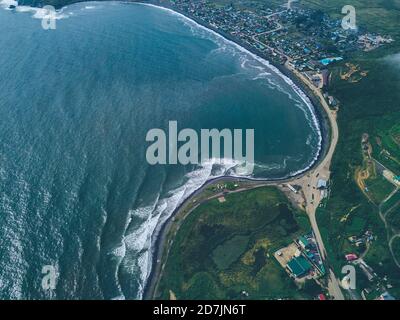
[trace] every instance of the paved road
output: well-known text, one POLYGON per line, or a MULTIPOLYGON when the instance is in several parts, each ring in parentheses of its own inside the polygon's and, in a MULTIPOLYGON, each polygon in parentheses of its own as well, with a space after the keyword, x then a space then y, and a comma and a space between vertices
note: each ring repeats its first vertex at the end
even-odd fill
MULTIPOLYGON (((332 158, 338 142, 339 136, 339 129, 337 123, 337 111, 331 110, 320 90, 313 85, 299 72, 286 63, 286 67, 305 83, 319 99, 329 119, 331 131, 331 141, 329 149, 324 159, 306 176, 301 179, 303 191, 306 203, 306 211, 309 216, 314 233, 321 252, 322 258, 326 261, 327 254, 316 219, 316 211, 322 199, 320 191, 315 189, 320 178, 329 181, 331 173, 330 169, 332 158)), ((332 270, 329 269, 328 279, 329 278, 328 288, 330 295, 336 300, 344 300, 344 297, 339 285, 338 281, 332 270)))

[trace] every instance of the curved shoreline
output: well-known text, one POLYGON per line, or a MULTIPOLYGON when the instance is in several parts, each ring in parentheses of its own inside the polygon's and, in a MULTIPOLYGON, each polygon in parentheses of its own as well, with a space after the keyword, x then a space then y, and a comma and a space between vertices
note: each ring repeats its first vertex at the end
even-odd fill
MULTIPOLYGON (((143 298, 148 299, 153 297, 154 284, 159 280, 156 270, 158 263, 158 257, 162 257, 166 245, 164 239, 168 234, 170 225, 172 224, 175 216, 188 204, 205 189, 213 183, 225 181, 233 181, 250 182, 254 183, 254 187, 266 185, 276 185, 293 181, 302 178, 319 165, 325 158, 329 150, 331 141, 330 134, 329 117, 325 112, 316 95, 293 73, 288 69, 267 59, 268 57, 237 39, 211 26, 195 17, 191 16, 185 12, 181 12, 176 9, 158 1, 151 1, 145 2, 133 0, 122 0, 121 3, 136 3, 144 5, 153 6, 158 8, 172 11, 173 13, 181 15, 205 29, 216 34, 233 45, 238 49, 250 55, 279 76, 295 91, 307 106, 312 105, 311 116, 316 117, 317 125, 320 136, 319 145, 319 149, 314 159, 306 168, 282 178, 257 178, 230 176, 223 176, 210 179, 192 193, 176 207, 169 217, 158 227, 152 236, 151 255, 152 255, 151 268, 148 276, 144 284, 143 298), (309 101, 304 100, 305 97, 309 101)), ((78 0, 75 3, 92 2, 92 1, 78 0)), ((98 3, 103 1, 93 1, 98 3)))
MULTIPOLYGON (((275 186, 299 180, 321 164, 328 154, 332 142, 330 118, 316 95, 292 72, 284 66, 273 63, 265 56, 248 46, 241 43, 241 41, 223 33, 215 28, 185 12, 181 12, 175 8, 168 6, 157 1, 144 2, 133 0, 123 2, 130 3, 136 3, 170 11, 172 13, 177 14, 191 21, 210 32, 214 33, 236 47, 239 50, 248 54, 282 78, 298 95, 309 108, 311 106, 310 112, 316 122, 319 135, 320 135, 319 150, 316 156, 309 166, 295 173, 283 178, 258 178, 231 176, 223 176, 210 179, 197 189, 178 205, 171 214, 158 229, 157 232, 152 235, 155 239, 151 247, 155 246, 151 253, 152 257, 150 273, 144 284, 142 299, 153 299, 160 278, 166 244, 166 240, 176 216, 189 204, 193 202, 194 198, 200 194, 209 186, 217 182, 227 182, 231 181, 244 182, 250 182, 254 183, 253 188, 269 185, 275 186)), ((198 206, 194 206, 187 214, 189 214, 198 206)))
MULTIPOLYGON (((329 141, 330 129, 328 116, 319 110, 324 109, 321 105, 318 99, 311 90, 286 67, 268 60, 269 57, 259 52, 254 48, 249 46, 241 41, 221 31, 201 20, 177 9, 171 6, 168 6, 156 0, 148 0, 146 3, 141 0, 125 0, 124 3, 135 3, 160 9, 162 9, 186 19, 207 32, 210 32, 236 48, 243 53, 247 54, 284 80, 302 100, 308 108, 312 118, 312 123, 316 126, 318 137, 318 150, 315 156, 308 166, 295 172, 292 172, 283 177, 275 178, 250 178, 255 181, 279 181, 297 177, 304 173, 309 171, 316 166, 328 149, 326 142, 329 141)), ((231 176, 230 177, 240 178, 242 177, 231 176)))
MULTIPOLYGON (((166 239, 169 233, 177 215, 178 215, 202 193, 206 188, 215 183, 220 182, 253 182, 255 185, 247 190, 264 186, 277 186, 280 184, 289 183, 299 179, 306 175, 308 171, 307 171, 295 176, 285 179, 266 179, 240 178, 229 176, 223 176, 207 180, 204 184, 189 195, 182 203, 178 205, 172 213, 160 227, 158 232, 151 236, 155 237, 154 246, 154 250, 152 250, 152 255, 151 270, 144 286, 142 299, 146 300, 150 300, 154 298, 155 290, 160 278, 160 272, 162 268, 162 261, 167 244, 166 243, 166 239)), ((189 215, 198 206, 195 206, 188 211, 187 215, 189 215)))

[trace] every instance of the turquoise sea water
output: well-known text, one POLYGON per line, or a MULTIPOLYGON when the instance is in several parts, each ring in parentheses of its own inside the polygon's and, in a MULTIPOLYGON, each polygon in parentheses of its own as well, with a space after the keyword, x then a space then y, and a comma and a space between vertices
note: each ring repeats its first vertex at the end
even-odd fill
POLYGON ((311 107, 291 84, 263 62, 196 24, 178 15, 162 9, 135 4, 93 2, 73 5, 63 9, 56 30, 46 31, 27 8, 19 8, 19 12, 0 9, 0 183, 0 298, 32 298, 85 299, 140 298, 150 268, 152 245, 160 225, 186 197, 210 178, 232 173, 231 165, 219 166, 210 162, 200 166, 149 166, 145 160, 145 135, 150 128, 167 128, 169 120, 177 120, 179 128, 233 128, 255 128, 256 168, 254 176, 260 178, 280 178, 304 170, 313 162, 319 151, 320 135, 311 107), (41 270, 44 265, 56 266, 59 273, 56 290, 52 292, 43 290, 41 270))

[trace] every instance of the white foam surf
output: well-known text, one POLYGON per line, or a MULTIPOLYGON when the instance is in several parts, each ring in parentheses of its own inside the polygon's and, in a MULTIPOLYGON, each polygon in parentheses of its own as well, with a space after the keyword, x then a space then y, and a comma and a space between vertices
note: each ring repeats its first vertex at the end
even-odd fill
MULTIPOLYGON (((210 40, 215 40, 218 45, 225 49, 230 49, 229 47, 233 48, 260 63, 259 67, 264 66, 263 70, 260 69, 261 72, 267 72, 271 71, 282 79, 287 84, 288 84, 306 106, 308 113, 306 110, 302 109, 308 121, 310 122, 318 137, 317 145, 317 151, 310 164, 306 167, 297 171, 290 173, 290 176, 301 174, 311 168, 319 158, 322 148, 322 141, 323 141, 321 128, 313 104, 307 95, 288 77, 281 72, 278 68, 274 66, 267 60, 253 53, 236 43, 224 37, 215 31, 204 26, 192 19, 182 14, 171 9, 152 4, 140 3, 139 4, 159 9, 167 12, 181 19, 186 25, 190 26, 191 31, 195 34, 200 30, 206 32, 201 34, 201 36, 208 35, 210 40)), ((292 100, 298 101, 292 97, 290 93, 282 89, 279 85, 268 79, 271 85, 275 86, 283 92, 289 95, 292 100)), ((242 66, 244 67, 248 61, 242 59, 242 66)), ((295 106, 300 107, 302 106, 295 102, 295 106)))
POLYGON ((226 174, 242 163, 229 159, 224 159, 222 166, 220 159, 212 159, 204 163, 197 169, 189 173, 184 177, 188 180, 183 185, 176 189, 169 192, 169 196, 162 199, 158 199, 150 206, 137 208, 131 212, 131 215, 137 218, 143 219, 142 223, 132 230, 124 237, 123 241, 129 254, 130 261, 125 261, 125 265, 129 267, 134 273, 139 272, 140 276, 139 283, 139 291, 136 298, 141 299, 143 295, 143 290, 151 271, 154 252, 153 248, 162 226, 171 216, 180 205, 192 194, 207 182, 208 180, 226 175, 226 174))
POLYGON ((69 17, 68 15, 63 13, 63 11, 67 8, 65 7, 60 10, 56 10, 55 12, 50 11, 45 8, 32 7, 32 6, 19 5, 18 1, 12 0, 1 0, 0 2, 0 6, 5 9, 8 10, 14 10, 19 13, 33 13, 32 17, 35 19, 47 19, 51 18, 52 19, 59 20, 64 19, 69 17))
MULTIPOLYGON (((210 163, 205 164, 200 168, 188 174, 188 181, 181 187, 175 190, 171 191, 171 196, 156 202, 152 206, 139 208, 133 211, 132 215, 143 218, 144 222, 137 227, 138 228, 125 236, 124 240, 127 251, 132 251, 136 253, 136 264, 133 260, 127 263, 131 268, 131 270, 139 271, 140 277, 137 299, 142 299, 143 295, 143 291, 151 271, 153 255, 153 246, 158 235, 161 227, 174 212, 191 194, 197 190, 209 180, 229 174, 229 176, 238 177, 244 177, 233 173, 231 169, 238 165, 238 163, 227 161, 217 174, 213 173, 213 167, 216 162, 210 161, 210 163)), ((311 121, 318 135, 318 150, 314 157, 312 162, 306 167, 295 172, 291 172, 288 176, 294 176, 303 173, 312 167, 318 159, 322 146, 322 135, 319 123, 313 106, 310 100, 304 92, 290 79, 268 61, 252 53, 236 43, 225 38, 216 32, 201 25, 195 21, 181 14, 170 9, 151 4, 141 3, 143 5, 160 9, 178 17, 195 33, 199 30, 205 31, 209 36, 212 35, 216 39, 219 46, 218 50, 228 50, 234 48, 245 55, 241 59, 241 67, 245 68, 252 59, 260 63, 260 66, 252 66, 261 72, 254 79, 267 79, 272 86, 285 92, 293 100, 297 102, 296 105, 300 106, 299 101, 293 98, 290 93, 283 89, 276 83, 269 79, 271 72, 277 75, 286 82, 300 98, 308 108, 307 112, 303 110, 306 115, 307 119, 311 121)), ((284 159, 284 166, 286 166, 288 159, 284 159)), ((266 180, 264 179, 250 178, 254 180, 266 180)), ((268 166, 269 169, 277 166, 268 166)))
POLYGON ((16 6, 14 7, 18 6, 18 2, 14 0, 1 0, 0 2, 0 6, 6 9, 9 9, 11 5, 12 6, 16 6))

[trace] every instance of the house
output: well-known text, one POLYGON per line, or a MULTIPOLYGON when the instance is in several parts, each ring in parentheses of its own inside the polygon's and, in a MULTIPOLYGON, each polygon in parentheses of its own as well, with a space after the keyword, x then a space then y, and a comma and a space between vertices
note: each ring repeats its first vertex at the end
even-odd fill
POLYGON ((337 106, 337 102, 335 98, 332 96, 328 96, 328 101, 330 105, 334 107, 337 106))
POLYGON ((306 64, 307 67, 312 70, 318 70, 320 66, 320 63, 318 61, 312 60, 310 62, 309 60, 306 64))
POLYGON ((303 236, 301 236, 298 241, 300 245, 303 249, 306 249, 309 245, 309 241, 303 236))
POLYGON ((358 259, 358 256, 355 254, 347 254, 345 257, 348 262, 353 261, 358 259))
POLYGON ((327 300, 325 295, 323 294, 319 294, 318 296, 318 300, 325 301, 323 300, 327 300))
POLYGON ((387 292, 386 292, 382 294, 377 300, 397 300, 394 297, 387 292))
POLYGON ((223 203, 227 201, 226 200, 224 196, 222 196, 218 198, 219 203, 223 203))
POLYGON ((319 179, 317 185, 317 189, 321 190, 322 189, 326 189, 327 187, 327 181, 323 179, 319 179))
POLYGON ((327 87, 329 84, 329 80, 330 72, 326 69, 322 70, 322 71, 323 87, 327 87))

